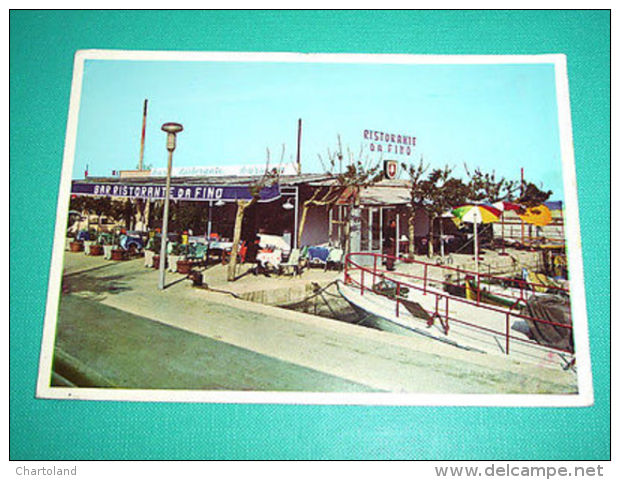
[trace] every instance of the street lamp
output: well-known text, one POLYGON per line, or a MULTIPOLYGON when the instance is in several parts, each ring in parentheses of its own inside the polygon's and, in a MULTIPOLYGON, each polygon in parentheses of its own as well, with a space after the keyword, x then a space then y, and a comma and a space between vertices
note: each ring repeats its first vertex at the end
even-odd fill
POLYGON ((165 194, 162 231, 159 270, 159 289, 162 290, 165 288, 165 270, 166 264, 167 242, 168 226, 169 204, 171 176, 172 160, 173 152, 176 146, 176 134, 183 130, 183 125, 176 123, 166 123, 162 125, 161 129, 167 133, 167 140, 166 147, 168 151, 168 159, 165 194))

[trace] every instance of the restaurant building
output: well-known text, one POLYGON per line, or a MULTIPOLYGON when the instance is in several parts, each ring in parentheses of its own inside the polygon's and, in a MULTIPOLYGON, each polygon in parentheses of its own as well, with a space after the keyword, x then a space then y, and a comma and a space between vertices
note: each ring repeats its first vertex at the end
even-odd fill
MULTIPOLYGON (((328 245, 344 247, 346 241, 351 251, 379 252, 383 251, 385 229, 394 220, 396 225, 396 237, 408 244, 407 229, 409 190, 407 181, 385 179, 353 196, 350 190, 339 188, 333 175, 313 173, 298 174, 290 168, 284 168, 277 178, 277 183, 266 185, 260 190, 257 202, 246 210, 242 230, 242 239, 261 232, 280 236, 293 248, 307 246, 328 245), (333 194, 327 204, 310 204, 310 200, 330 190, 333 194)), ((251 189, 263 176, 258 172, 231 174, 225 171, 215 172, 186 168, 173 171, 170 190, 171 210, 174 216, 175 209, 199 206, 204 222, 183 225, 171 220, 172 230, 182 231, 191 229, 194 236, 217 234, 220 238, 232 238, 238 200, 252 199, 251 189)), ((160 226, 154 213, 163 203, 165 192, 165 176, 155 170, 122 171, 110 177, 89 177, 72 181, 71 196, 85 196, 107 197, 114 201, 130 202, 134 213, 130 230, 146 231, 160 226)), ((415 236, 420 239, 428 235, 428 216, 421 210, 415 217, 415 236)))

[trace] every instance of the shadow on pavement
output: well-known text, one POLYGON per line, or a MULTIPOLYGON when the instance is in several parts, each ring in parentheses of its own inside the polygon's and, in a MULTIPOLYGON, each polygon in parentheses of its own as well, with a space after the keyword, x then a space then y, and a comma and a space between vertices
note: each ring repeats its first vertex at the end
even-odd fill
POLYGON ((62 282, 62 294, 68 294, 88 292, 93 293, 92 299, 98 299, 102 298, 107 294, 117 294, 121 292, 132 290, 127 281, 130 280, 126 275, 116 275, 100 277, 91 276, 87 273, 81 272, 78 274, 70 276, 64 276, 62 282))

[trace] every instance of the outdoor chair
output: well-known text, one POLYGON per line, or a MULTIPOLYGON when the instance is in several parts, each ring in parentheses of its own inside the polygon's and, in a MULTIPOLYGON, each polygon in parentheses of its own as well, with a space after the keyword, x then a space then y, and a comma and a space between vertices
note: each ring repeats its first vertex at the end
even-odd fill
POLYGON ((326 247, 314 246, 309 247, 307 252, 308 254, 308 261, 309 265, 322 265, 325 267, 327 263, 327 259, 329 255, 330 250, 326 247))
POLYGON ((344 253, 342 249, 336 248, 332 248, 334 249, 330 249, 328 256, 325 262, 324 270, 326 271, 329 266, 332 265, 339 269, 341 268, 342 264, 342 260, 344 253))
POLYGON ((202 262, 204 262, 206 258, 208 247, 206 244, 190 244, 188 259, 195 260, 202 262))
POLYGON ((303 246, 300 251, 300 267, 303 268, 308 266, 309 262, 308 253, 309 247, 307 246, 303 246))
POLYGON ((300 249, 293 249, 287 261, 280 264, 280 274, 286 274, 290 271, 293 276, 300 275, 301 273, 300 261, 301 253, 300 249))

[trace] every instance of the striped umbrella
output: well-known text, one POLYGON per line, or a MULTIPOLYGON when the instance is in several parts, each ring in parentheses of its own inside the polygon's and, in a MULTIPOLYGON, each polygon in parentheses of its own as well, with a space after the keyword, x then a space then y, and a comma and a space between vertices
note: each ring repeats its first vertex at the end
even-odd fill
POLYGON ((492 206, 496 208, 502 212, 507 211, 514 211, 519 212, 523 210, 522 206, 518 204, 506 201, 499 201, 493 203, 492 206))
POLYGON ((476 224, 479 223, 491 223, 497 221, 501 214, 501 210, 490 204, 470 204, 457 207, 452 210, 453 215, 457 217, 462 221, 476 224))
POLYGON ((466 222, 473 223, 474 227, 474 241, 476 272, 479 273, 478 238, 477 227, 478 223, 489 223, 496 222, 499 218, 502 212, 491 204, 471 204, 469 205, 463 205, 452 210, 452 213, 462 221, 466 222))

